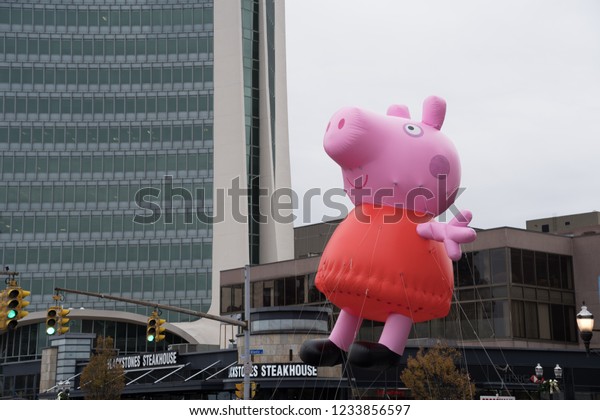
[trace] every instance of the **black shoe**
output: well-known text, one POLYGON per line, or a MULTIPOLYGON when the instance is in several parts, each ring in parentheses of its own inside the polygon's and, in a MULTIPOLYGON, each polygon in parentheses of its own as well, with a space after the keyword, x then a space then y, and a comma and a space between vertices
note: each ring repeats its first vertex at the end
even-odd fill
POLYGON ((299 354, 300 358, 307 364, 314 366, 334 366, 343 363, 345 353, 332 342, 328 339, 314 339, 305 341, 302 345, 299 354))
POLYGON ((351 345, 349 352, 349 362, 353 365, 361 368, 374 369, 383 369, 398 366, 402 356, 392 351, 384 345, 379 343, 365 342, 356 342, 351 345))

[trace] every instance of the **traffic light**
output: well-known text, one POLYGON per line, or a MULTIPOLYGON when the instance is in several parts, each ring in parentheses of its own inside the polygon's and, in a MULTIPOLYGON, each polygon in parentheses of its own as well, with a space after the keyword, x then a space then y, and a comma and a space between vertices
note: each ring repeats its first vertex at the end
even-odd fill
POLYGON ((235 386, 235 394, 237 399, 244 399, 244 383, 236 383, 235 386))
POLYGON ((70 329, 69 324, 68 326, 70 319, 66 317, 70 312, 70 310, 61 308, 60 306, 60 310, 58 312, 59 315, 57 327, 57 334, 62 335, 62 334, 66 334, 69 330, 70 329))
POLYGON ((6 330, 7 319, 6 306, 6 298, 5 291, 3 290, 1 291, 0 292, 0 331, 2 331, 6 330))
POLYGON ((150 342, 154 342, 156 337, 155 338, 156 332, 156 322, 155 313, 153 312, 151 316, 148 318, 147 323, 147 341, 150 342))
POLYGON ((10 331, 17 328, 18 321, 27 315, 29 313, 23 309, 30 303, 24 299, 31 294, 30 292, 25 290, 18 286, 9 286, 5 291, 5 298, 6 304, 5 308, 6 314, 6 329, 10 331))
POLYGON ((70 312, 70 310, 65 309, 61 306, 52 306, 47 310, 46 323, 46 335, 53 335, 57 334, 60 335, 64 334, 70 330, 68 324, 70 319, 66 317, 70 312))
MULTIPOLYGON (((235 394, 237 399, 244 399, 244 384, 243 382, 241 383, 236 383, 235 386, 235 394)), ((251 382, 250 385, 250 399, 254 399, 255 396, 259 388, 259 385, 255 382, 251 382)))
POLYGON ((157 325, 155 338, 155 342, 159 342, 165 339, 165 335, 164 333, 166 329, 166 327, 162 326, 166 321, 167 320, 162 319, 157 315, 156 321, 157 319, 157 325))
POLYGON ((165 335, 163 334, 166 328, 162 326, 167 320, 161 319, 157 311, 153 311, 147 322, 147 342, 159 342, 165 339, 165 335))
POLYGON ((58 313, 61 307, 56 306, 52 306, 47 310, 46 321, 46 335, 52 335, 56 334, 58 325, 58 313))

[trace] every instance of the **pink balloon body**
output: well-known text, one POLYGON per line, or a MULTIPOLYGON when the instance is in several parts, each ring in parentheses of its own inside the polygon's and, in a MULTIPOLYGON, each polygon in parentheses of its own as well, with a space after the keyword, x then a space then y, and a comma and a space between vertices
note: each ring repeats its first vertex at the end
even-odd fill
POLYGON ((399 314, 417 322, 446 316, 449 310, 453 291, 453 276, 451 259, 460 259, 460 243, 474 240, 475 232, 467 227, 471 212, 465 212, 466 218, 458 217, 447 225, 431 220, 446 210, 454 202, 460 185, 461 169, 458 154, 452 142, 440 131, 445 117, 446 103, 442 98, 431 96, 424 101, 422 121, 411 120, 408 109, 402 105, 392 105, 384 116, 357 108, 344 108, 335 113, 328 124, 324 140, 324 147, 329 156, 341 166, 345 190, 357 207, 337 229, 323 253, 315 283, 329 300, 353 316, 385 322, 391 314, 399 314), (395 219, 387 217, 394 214, 401 216, 395 219))

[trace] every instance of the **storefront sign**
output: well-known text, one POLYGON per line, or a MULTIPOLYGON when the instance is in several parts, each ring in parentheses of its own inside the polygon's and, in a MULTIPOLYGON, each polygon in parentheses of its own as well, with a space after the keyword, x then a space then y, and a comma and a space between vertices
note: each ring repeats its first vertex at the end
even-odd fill
MULTIPOLYGON (((251 378, 282 378, 305 377, 317 377, 317 367, 312 366, 301 363, 296 364, 253 364, 252 369, 251 378)), ((228 379, 243 378, 244 374, 242 365, 240 365, 229 368, 228 375, 228 379)))
POLYGON ((148 368, 168 366, 177 364, 177 352, 172 351, 170 352, 151 353, 123 356, 114 358, 109 361, 110 368, 116 364, 121 364, 125 369, 142 368, 148 368))
POLYGON ((502 396, 498 395, 492 396, 487 396, 481 395, 480 398, 480 400, 514 400, 517 398, 513 396, 502 396))

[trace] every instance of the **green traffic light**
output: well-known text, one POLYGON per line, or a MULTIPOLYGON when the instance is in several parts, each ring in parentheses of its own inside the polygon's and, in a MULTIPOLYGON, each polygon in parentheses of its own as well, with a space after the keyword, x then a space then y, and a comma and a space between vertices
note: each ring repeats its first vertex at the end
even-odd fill
POLYGON ((7 316, 8 319, 12 319, 16 318, 17 314, 17 311, 13 309, 12 309, 8 311, 7 316))
POLYGON ((48 327, 46 330, 47 335, 54 335, 56 333, 56 329, 53 327, 48 327))
POLYGON ((149 342, 153 342, 155 337, 153 336, 155 335, 148 335, 147 337, 147 341, 149 342))

